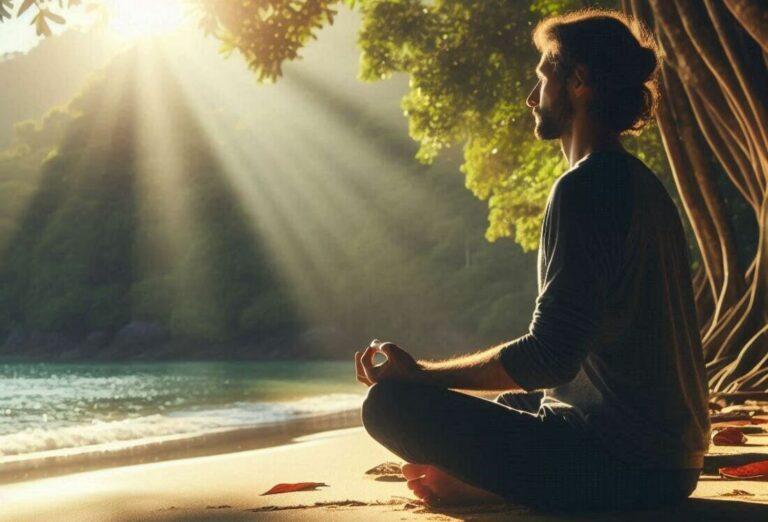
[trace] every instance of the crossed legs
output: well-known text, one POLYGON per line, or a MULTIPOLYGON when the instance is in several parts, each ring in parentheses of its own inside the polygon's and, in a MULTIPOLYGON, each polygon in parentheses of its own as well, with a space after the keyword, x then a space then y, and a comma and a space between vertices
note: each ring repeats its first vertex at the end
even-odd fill
POLYGON ((362 411, 364 426, 373 438, 408 462, 402 469, 412 491, 427 504, 473 504, 504 501, 512 489, 517 491, 516 498, 526 498, 526 492, 514 486, 514 482, 524 482, 531 486, 537 481, 525 481, 525 469, 534 448, 546 442, 544 422, 534 414, 514 409, 509 406, 449 390, 425 385, 384 381, 370 387, 362 411))
POLYGON ((362 409, 363 424, 372 437, 408 463, 402 469, 412 491, 428 505, 471 504, 506 501, 543 506, 596 509, 638 508, 685 499, 695 486, 698 475, 697 470, 673 470, 657 472, 627 468, 558 416, 533 414, 536 398, 528 394, 504 394, 494 402, 430 385, 384 381, 370 387, 362 409))

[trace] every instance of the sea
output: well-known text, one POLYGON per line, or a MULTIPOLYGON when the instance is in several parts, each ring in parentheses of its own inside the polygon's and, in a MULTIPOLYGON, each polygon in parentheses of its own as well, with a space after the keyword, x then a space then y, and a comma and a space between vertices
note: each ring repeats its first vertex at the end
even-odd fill
POLYGON ((353 362, 319 361, 270 361, 266 362, 145 362, 75 363, 0 363, 0 462, 30 457, 55 450, 86 450, 116 443, 134 443, 166 437, 197 436, 229 429, 246 428, 359 409, 365 394, 365 388, 355 380, 353 362))

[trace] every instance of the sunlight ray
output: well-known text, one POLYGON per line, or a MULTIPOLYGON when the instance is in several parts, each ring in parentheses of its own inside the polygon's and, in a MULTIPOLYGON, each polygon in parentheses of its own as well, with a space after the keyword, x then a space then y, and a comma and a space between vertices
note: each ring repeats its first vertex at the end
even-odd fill
MULTIPOLYGON (((267 246, 275 265, 298 305, 306 308, 306 302, 327 303, 314 310, 303 311, 318 320, 336 306, 333 299, 344 294, 341 288, 328 288, 328 281, 338 280, 337 274, 344 273, 348 288, 366 288, 377 276, 366 267, 372 254, 392 266, 409 266, 409 259, 418 256, 408 241, 401 240, 406 230, 392 229, 393 212, 390 206, 403 205, 396 194, 387 194, 388 183, 380 176, 394 176, 408 181, 410 209, 418 214, 420 202, 432 206, 431 197, 414 177, 416 162, 383 149, 375 144, 376 136, 357 135, 348 123, 338 118, 338 106, 325 106, 315 97, 307 98, 286 78, 282 89, 257 85, 249 73, 231 61, 222 63, 215 54, 215 69, 208 68, 208 51, 198 43, 184 41, 177 37, 162 48, 172 74, 176 77, 201 129, 206 133, 243 208, 251 216, 254 233, 267 246), (376 245, 384 245, 384 252, 371 252, 362 245, 349 243, 348 238, 363 225, 375 232, 376 245)), ((423 276, 403 273, 413 283, 412 292, 426 300, 430 292, 423 276)), ((437 316, 445 311, 441 301, 430 305, 437 316)), ((414 229, 420 242, 435 240, 414 229)))
MULTIPOLYGON (((210 299, 209 282, 195 277, 188 267, 181 265, 195 246, 193 232, 200 227, 200 221, 190 207, 188 186, 184 174, 189 168, 189 155, 184 138, 175 131, 175 120, 169 106, 180 101, 168 99, 159 83, 161 63, 156 45, 152 42, 145 42, 138 45, 139 111, 137 118, 138 155, 137 160, 137 181, 140 190, 139 199, 140 236, 137 247, 139 270, 145 274, 169 274, 180 273, 178 280, 170 282, 170 287, 174 289, 173 308, 177 310, 192 303, 205 302, 210 299)), ((213 262, 200 253, 196 253, 205 264, 213 262)), ((167 286, 169 282, 157 280, 158 286, 167 286)))

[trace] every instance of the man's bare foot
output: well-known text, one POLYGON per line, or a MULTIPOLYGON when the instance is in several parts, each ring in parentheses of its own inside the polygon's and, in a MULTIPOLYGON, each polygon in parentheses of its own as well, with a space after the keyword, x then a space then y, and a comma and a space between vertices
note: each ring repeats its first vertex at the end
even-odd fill
POLYGON ((408 487, 428 506, 460 505, 471 505, 495 503, 503 503, 505 499, 495 494, 468 484, 432 465, 426 465, 407 463, 402 466, 402 472, 407 480, 408 487))

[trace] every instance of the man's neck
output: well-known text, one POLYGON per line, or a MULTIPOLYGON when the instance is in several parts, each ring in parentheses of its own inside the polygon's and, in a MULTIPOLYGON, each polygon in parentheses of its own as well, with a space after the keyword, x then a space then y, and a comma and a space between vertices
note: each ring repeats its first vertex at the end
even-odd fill
POLYGON ((571 168, 577 163, 589 155, 594 152, 605 150, 624 150, 617 134, 601 132, 592 122, 579 118, 575 118, 570 128, 560 137, 561 149, 571 168))

